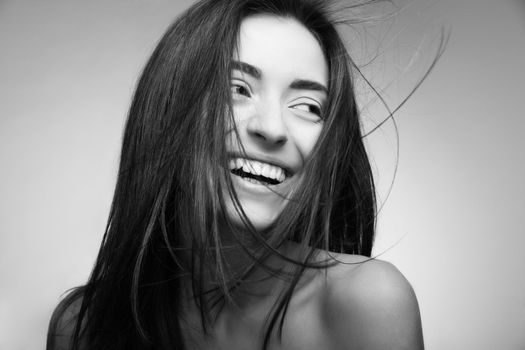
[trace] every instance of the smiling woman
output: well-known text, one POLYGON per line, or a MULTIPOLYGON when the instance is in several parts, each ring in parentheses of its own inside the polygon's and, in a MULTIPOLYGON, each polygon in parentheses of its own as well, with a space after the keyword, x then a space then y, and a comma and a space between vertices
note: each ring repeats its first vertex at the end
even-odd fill
POLYGON ((119 174, 108 225, 92 275, 86 285, 72 291, 57 308, 50 322, 47 349, 421 349, 423 345, 417 301, 409 284, 393 266, 370 257, 375 225, 374 188, 369 163, 362 141, 358 111, 354 96, 351 60, 333 24, 325 1, 303 0, 201 0, 176 20, 161 40, 145 68, 135 92, 125 130, 119 174))

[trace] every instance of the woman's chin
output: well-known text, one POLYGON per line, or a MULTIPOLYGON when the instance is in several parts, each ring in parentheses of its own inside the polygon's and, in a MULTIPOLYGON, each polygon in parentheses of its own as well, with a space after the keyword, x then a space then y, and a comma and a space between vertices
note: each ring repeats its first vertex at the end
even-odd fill
MULTIPOLYGON (((249 223, 257 232, 261 232, 269 229, 276 220, 279 213, 274 210, 265 210, 261 208, 254 208, 250 210, 250 208, 243 208, 249 223)), ((228 203, 226 216, 230 223, 240 230, 249 230, 248 223, 245 223, 240 213, 234 208, 233 203, 228 203)))
POLYGON ((250 223, 256 231, 260 232, 269 229, 284 209, 287 202, 282 196, 267 190, 260 193, 253 193, 242 188, 236 189, 237 195, 240 204, 249 222, 249 224, 243 220, 242 215, 236 207, 232 199, 228 194, 224 193, 225 203, 225 215, 230 223, 239 229, 244 230, 249 230, 250 223))
MULTIPOLYGON (((261 232, 271 227, 275 220, 275 217, 262 217, 259 215, 251 215, 248 213, 246 213, 250 224, 257 232, 261 232)), ((238 228, 242 230, 249 230, 248 225, 242 219, 239 213, 235 212, 236 213, 228 213, 228 218, 233 225, 238 228)))

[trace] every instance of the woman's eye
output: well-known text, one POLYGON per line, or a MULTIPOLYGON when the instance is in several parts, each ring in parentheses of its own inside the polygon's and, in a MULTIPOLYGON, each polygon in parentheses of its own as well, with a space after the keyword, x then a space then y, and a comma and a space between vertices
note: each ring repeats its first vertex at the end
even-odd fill
POLYGON ((247 97, 250 97, 251 95, 249 90, 246 86, 238 84, 233 84, 232 83, 231 88, 232 95, 239 95, 247 97))
POLYGON ((300 110, 306 112, 314 114, 320 117, 321 117, 321 109, 318 105, 305 103, 300 103, 302 104, 299 104, 292 106, 292 108, 300 110))

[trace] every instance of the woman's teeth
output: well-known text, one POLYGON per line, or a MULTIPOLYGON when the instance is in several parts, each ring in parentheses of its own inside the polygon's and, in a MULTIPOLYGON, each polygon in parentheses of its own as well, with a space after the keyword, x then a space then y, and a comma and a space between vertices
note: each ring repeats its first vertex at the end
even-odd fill
MULTIPOLYGON (((230 160, 229 167, 232 172, 237 176, 241 171, 245 173, 249 176, 249 174, 253 175, 253 178, 243 176, 244 179, 254 183, 259 183, 260 176, 271 180, 269 183, 274 184, 280 183, 284 181, 286 177, 284 169, 267 163, 263 163, 258 161, 241 158, 234 158, 230 160)), ((265 182, 267 181, 261 180, 265 182)))

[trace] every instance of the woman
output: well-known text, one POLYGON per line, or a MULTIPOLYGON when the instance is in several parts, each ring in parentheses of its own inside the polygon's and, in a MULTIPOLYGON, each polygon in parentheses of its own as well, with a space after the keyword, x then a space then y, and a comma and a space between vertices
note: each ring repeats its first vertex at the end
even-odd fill
POLYGON ((422 349, 423 345, 418 305, 410 285, 392 265, 370 258, 375 226, 375 204, 373 180, 362 140, 352 78, 353 64, 329 17, 325 2, 309 0, 201 0, 178 18, 162 38, 144 70, 133 99, 125 131, 118 179, 107 229, 92 275, 86 285, 71 292, 53 313, 48 336, 48 349, 422 349))

